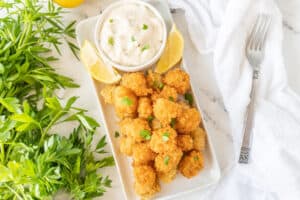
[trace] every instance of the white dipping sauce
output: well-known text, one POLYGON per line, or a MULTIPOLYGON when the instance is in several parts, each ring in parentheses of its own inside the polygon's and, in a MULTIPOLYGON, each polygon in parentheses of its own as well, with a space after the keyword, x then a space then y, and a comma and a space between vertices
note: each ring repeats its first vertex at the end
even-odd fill
POLYGON ((135 66, 144 64, 155 56, 159 51, 162 45, 163 39, 163 34, 164 26, 160 19, 155 14, 155 13, 146 6, 134 3, 130 3, 126 4, 123 4, 111 10, 106 16, 99 33, 100 35, 99 41, 101 49, 106 55, 109 58, 114 62, 121 65, 130 66, 135 66))

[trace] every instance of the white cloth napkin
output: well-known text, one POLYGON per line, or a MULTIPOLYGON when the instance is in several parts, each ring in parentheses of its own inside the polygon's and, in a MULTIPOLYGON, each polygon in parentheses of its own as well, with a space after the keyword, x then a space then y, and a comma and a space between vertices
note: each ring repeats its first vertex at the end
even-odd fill
MULTIPOLYGON (((276 3, 271 0, 179 0, 170 0, 171 5, 185 9, 188 26, 188 33, 196 50, 185 57, 195 58, 202 53, 212 52, 215 79, 208 80, 206 84, 216 82, 229 118, 223 113, 219 113, 220 109, 214 109, 204 108, 213 115, 214 121, 221 129, 214 129, 218 134, 212 133, 216 150, 220 160, 228 159, 228 162, 220 163, 223 170, 223 176, 220 182, 206 199, 255 200, 295 200, 300 198, 300 98, 288 87, 286 73, 282 53, 282 17, 276 3), (259 13, 266 13, 272 16, 272 22, 267 40, 265 51, 265 57, 261 66, 261 74, 258 86, 258 92, 253 130, 254 134, 250 164, 246 165, 237 164, 243 134, 242 130, 245 112, 248 104, 251 85, 252 69, 247 60, 245 54, 246 39, 256 18, 259 13), (223 144, 220 138, 227 130, 230 134, 232 142, 224 139, 223 144), (232 152, 228 151, 228 145, 232 146, 232 152), (226 123, 230 123, 230 129, 226 128, 226 123), (234 155, 234 159, 229 159, 230 154, 234 155)), ((196 62, 188 58, 190 70, 196 70, 196 62)), ((194 78, 198 76, 197 73, 193 73, 194 78)))

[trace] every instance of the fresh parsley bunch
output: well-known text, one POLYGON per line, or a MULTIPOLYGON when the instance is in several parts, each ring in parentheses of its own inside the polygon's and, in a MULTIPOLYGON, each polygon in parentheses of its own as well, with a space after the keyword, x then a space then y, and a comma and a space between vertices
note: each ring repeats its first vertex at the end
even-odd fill
POLYGON ((52 45, 59 52, 59 45, 66 40, 75 55, 77 48, 71 41, 74 37, 74 22, 65 26, 61 20, 62 9, 53 5, 52 1, 49 0, 46 9, 38 0, 18 0, 8 1, 0 0, 0 140, 0 199, 17 199, 21 200, 50 199, 60 190, 68 191, 73 199, 90 199, 102 195, 111 184, 111 180, 106 176, 100 174, 98 168, 115 165, 113 159, 110 155, 96 161, 95 154, 105 154, 104 148, 106 144, 104 136, 99 142, 96 148, 92 149, 91 144, 96 129, 99 125, 94 119, 86 115, 86 111, 73 106, 77 97, 72 97, 63 105, 55 95, 55 90, 59 88, 76 87, 78 86, 69 78, 56 73, 50 62, 58 59, 49 55, 52 45), (61 136, 59 132, 55 132, 55 126, 69 126, 70 122, 73 126, 68 137, 61 136))

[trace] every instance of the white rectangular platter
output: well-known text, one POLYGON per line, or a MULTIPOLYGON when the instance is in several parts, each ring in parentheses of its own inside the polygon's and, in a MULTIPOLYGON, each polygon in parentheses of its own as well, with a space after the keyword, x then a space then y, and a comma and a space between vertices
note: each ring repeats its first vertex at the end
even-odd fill
MULTIPOLYGON (((111 143, 112 151, 116 162, 116 166, 120 177, 121 182, 123 185, 124 199, 131 200, 141 199, 135 194, 133 185, 134 181, 133 175, 133 171, 131 166, 132 160, 119 152, 119 139, 114 137, 114 133, 119 129, 118 124, 118 119, 114 111, 113 106, 106 104, 100 94, 101 90, 105 85, 92 79, 94 87, 90 92, 95 92, 98 98, 100 112, 103 120, 103 124, 101 124, 104 128, 108 137, 108 141, 111 143)), ((178 173, 174 181, 170 183, 166 184, 161 183, 161 191, 153 198, 158 199, 168 199, 175 198, 193 191, 205 189, 205 188, 218 182, 220 175, 220 169, 212 146, 209 132, 207 132, 207 145, 204 153, 205 157, 205 168, 195 177, 188 179, 178 173)), ((82 21, 77 25, 76 29, 78 44, 81 46, 85 40, 89 40, 92 44, 94 40, 94 29, 98 16, 89 18, 82 21)), ((202 113, 198 103, 199 96, 194 96, 195 103, 198 110, 202 113)), ((182 69, 187 70, 183 57, 183 64, 181 65, 182 69)), ((192 91, 195 95, 196 86, 191 85, 192 91)), ((205 121, 203 121, 204 127, 205 129, 205 121)))

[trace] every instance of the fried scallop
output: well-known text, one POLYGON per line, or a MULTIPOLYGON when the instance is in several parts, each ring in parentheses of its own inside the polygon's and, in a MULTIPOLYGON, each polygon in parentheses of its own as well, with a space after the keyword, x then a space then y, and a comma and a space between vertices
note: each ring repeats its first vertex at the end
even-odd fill
POLYGON ((204 129, 199 127, 195 130, 196 131, 191 132, 191 136, 193 139, 193 147, 195 150, 202 151, 205 149, 206 143, 206 134, 204 129))
POLYGON ((185 152, 186 151, 192 150, 194 146, 194 142, 191 136, 189 135, 178 135, 177 138, 177 145, 181 150, 185 152))
POLYGON ((183 154, 183 152, 178 148, 177 148, 170 150, 170 151, 158 154, 155 159, 155 168, 158 173, 166 173, 170 172, 175 169, 176 169, 180 161, 183 154))
POLYGON ((161 122, 157 119, 155 118, 151 120, 150 125, 151 123, 151 128, 152 130, 156 130, 164 127, 162 126, 161 122))
POLYGON ((168 71, 163 80, 165 84, 166 84, 176 89, 179 94, 183 94, 189 90, 190 88, 190 79, 188 74, 182 70, 178 68, 175 69, 170 71, 168 71))
POLYGON ((149 143, 138 143, 133 146, 133 154, 132 154, 134 162, 134 165, 148 164, 155 159, 156 155, 150 148, 150 147, 149 143))
POLYGON ((136 72, 132 73, 127 73, 122 76, 121 84, 122 86, 130 89, 138 96, 146 96, 151 93, 152 93, 152 89, 150 88, 148 88, 146 79, 143 73, 141 72, 136 72))
POLYGON ((192 151, 185 155, 181 161, 180 161, 178 169, 183 175, 184 176, 188 178, 191 178, 197 175, 201 169, 202 170, 204 167, 204 155, 200 152, 196 150, 192 150, 192 151))
POLYGON ((121 136, 120 141, 120 152, 128 156, 132 156, 133 152, 133 147, 135 143, 133 139, 134 138, 123 136, 121 136))
POLYGON ((150 116, 152 115, 152 104, 150 99, 146 97, 141 97, 140 99, 139 97, 138 103, 138 107, 137 112, 138 110, 138 116, 142 118, 146 118, 146 119, 150 116))
POLYGON ((129 119, 129 118, 120 122, 120 129, 122 134, 132 138, 134 142, 140 142, 147 141, 151 139, 151 130, 147 120, 141 118, 129 119))
POLYGON ((189 108, 187 109, 183 109, 183 111, 182 113, 176 120, 175 128, 179 133, 188 134, 193 131, 196 130, 199 125, 201 121, 200 114, 195 108, 189 108))
POLYGON ((158 96, 159 98, 163 98, 173 101, 177 101, 178 94, 177 93, 176 89, 174 89, 174 88, 167 85, 165 85, 162 90, 159 94, 158 96))
POLYGON ((102 89, 100 93, 103 98, 105 103, 112 104, 113 102, 113 95, 114 89, 117 87, 114 85, 108 85, 106 86, 102 89))
POLYGON ((154 194, 160 191, 160 187, 156 173, 153 167, 149 165, 135 165, 133 166, 134 172, 135 181, 134 184, 134 188, 137 194, 145 198, 147 197, 151 197, 154 194))
POLYGON ((156 73, 151 70, 150 69, 147 73, 146 79, 147 81, 148 86, 153 87, 151 88, 155 90, 156 91, 160 91, 162 90, 164 86, 162 76, 160 74, 156 73))
POLYGON ((122 86, 119 86, 115 88, 113 92, 113 104, 115 108, 117 116, 121 118, 129 117, 133 117, 136 115, 137 107, 137 98, 135 94, 129 89, 122 86))
POLYGON ((153 131, 150 142, 150 147, 152 150, 153 151, 157 153, 161 153, 169 151, 171 151, 176 148, 176 140, 177 134, 175 130, 168 126, 168 127, 163 128, 153 131))
POLYGON ((158 172, 157 174, 159 179, 165 183, 168 183, 175 179, 175 177, 177 173, 177 169, 175 168, 167 172, 158 172))
POLYGON ((164 125, 168 125, 171 123, 172 119, 174 119, 178 117, 182 114, 182 109, 180 105, 178 103, 174 102, 171 101, 167 99, 159 98, 154 102, 153 109, 154 116, 164 125))

